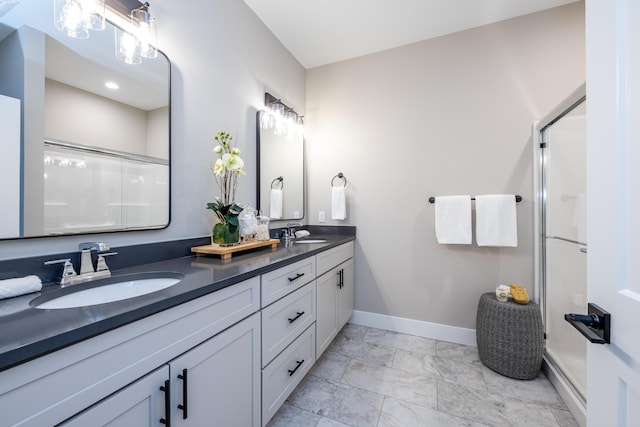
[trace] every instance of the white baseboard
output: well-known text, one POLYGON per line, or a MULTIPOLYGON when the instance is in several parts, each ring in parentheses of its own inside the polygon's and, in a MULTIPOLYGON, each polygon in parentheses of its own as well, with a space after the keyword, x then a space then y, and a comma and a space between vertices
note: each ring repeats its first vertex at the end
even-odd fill
POLYGON ((416 320, 355 310, 349 322, 353 324, 381 329, 434 339, 466 345, 476 346, 476 335, 475 330, 416 320))

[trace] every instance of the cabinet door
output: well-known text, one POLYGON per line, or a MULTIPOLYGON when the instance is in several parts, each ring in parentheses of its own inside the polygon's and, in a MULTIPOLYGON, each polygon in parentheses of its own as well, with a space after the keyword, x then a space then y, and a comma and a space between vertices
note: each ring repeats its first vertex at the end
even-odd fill
POLYGON ((261 417, 260 412, 261 375, 260 366, 260 315, 257 313, 252 316, 201 344, 169 363, 172 381, 173 409, 173 426, 259 426, 261 417))
POLYGON ((317 279, 317 291, 316 295, 317 301, 316 326, 317 341, 316 352, 316 360, 322 354, 337 334, 338 330, 337 292, 339 284, 339 268, 334 268, 317 279))
POLYGON ((66 427, 105 426, 113 427, 148 426, 156 427, 161 425, 161 419, 166 420, 165 391, 160 389, 169 378, 169 367, 166 365, 147 375, 61 424, 66 427))
POLYGON ((354 272, 353 259, 348 260, 337 268, 342 271, 342 284, 338 289, 338 331, 345 325, 352 315, 354 306, 354 272))

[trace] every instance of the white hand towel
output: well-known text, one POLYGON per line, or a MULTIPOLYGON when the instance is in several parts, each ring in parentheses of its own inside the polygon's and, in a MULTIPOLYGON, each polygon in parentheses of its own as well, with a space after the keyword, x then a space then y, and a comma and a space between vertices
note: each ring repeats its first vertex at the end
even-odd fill
POLYGON ((3 299, 40 291, 43 286, 39 277, 34 275, 24 277, 20 278, 8 279, 0 281, 0 299, 3 299))
POLYGON ((331 201, 332 211, 332 220, 346 220, 346 196, 345 187, 332 187, 331 201))
POLYGON ((476 196, 476 239, 478 246, 517 247, 517 227, 516 204, 515 195, 484 195, 476 196))
POLYGON ((270 198, 270 215, 269 215, 271 219, 279 219, 282 217, 282 213, 283 189, 271 189, 270 198))
POLYGON ((435 198, 435 225, 436 237, 439 244, 471 244, 472 239, 471 216, 471 197, 467 195, 465 196, 447 196, 435 198))

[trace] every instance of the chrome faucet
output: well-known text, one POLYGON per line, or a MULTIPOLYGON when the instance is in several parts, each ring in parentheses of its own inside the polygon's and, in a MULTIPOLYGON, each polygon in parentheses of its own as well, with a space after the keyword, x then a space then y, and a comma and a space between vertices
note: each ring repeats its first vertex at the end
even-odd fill
POLYGON ((295 228, 297 227, 301 227, 305 225, 300 222, 288 222, 283 230, 283 232, 282 237, 286 240, 291 239, 295 239, 295 228))
POLYGON ((110 246, 106 243, 100 242, 87 242, 79 244, 79 248, 81 252, 80 259, 80 274, 76 272, 70 259, 51 260, 44 263, 46 265, 64 263, 63 270, 60 280, 60 285, 63 287, 73 285, 111 276, 111 273, 105 261, 105 257, 118 254, 115 252, 105 252, 110 250, 110 246), (96 250, 98 256, 97 259, 96 268, 94 268, 92 260, 92 250, 96 250))

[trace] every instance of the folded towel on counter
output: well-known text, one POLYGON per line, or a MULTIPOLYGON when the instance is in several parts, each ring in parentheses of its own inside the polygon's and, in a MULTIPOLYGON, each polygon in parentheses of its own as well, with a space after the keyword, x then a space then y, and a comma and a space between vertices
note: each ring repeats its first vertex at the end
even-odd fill
POLYGON ((298 238, 308 237, 310 234, 310 232, 306 230, 299 230, 295 232, 295 237, 298 238))
POLYGON ((517 247, 517 227, 516 204, 515 195, 499 194, 501 195, 480 195, 476 196, 476 243, 480 246, 517 247))
POLYGON ((436 237, 439 244, 471 244, 472 239, 471 216, 471 197, 467 195, 463 196, 444 196, 435 198, 435 227, 436 237))
POLYGON ((40 291, 43 286, 39 277, 34 275, 24 277, 2 280, 0 282, 0 299, 9 298, 26 294, 40 291))
POLYGON ((283 189, 271 189, 270 198, 270 212, 269 217, 272 219, 279 219, 282 217, 283 189))
POLYGON ((346 220, 346 196, 345 187, 332 187, 331 202, 332 211, 331 216, 333 220, 346 220))

